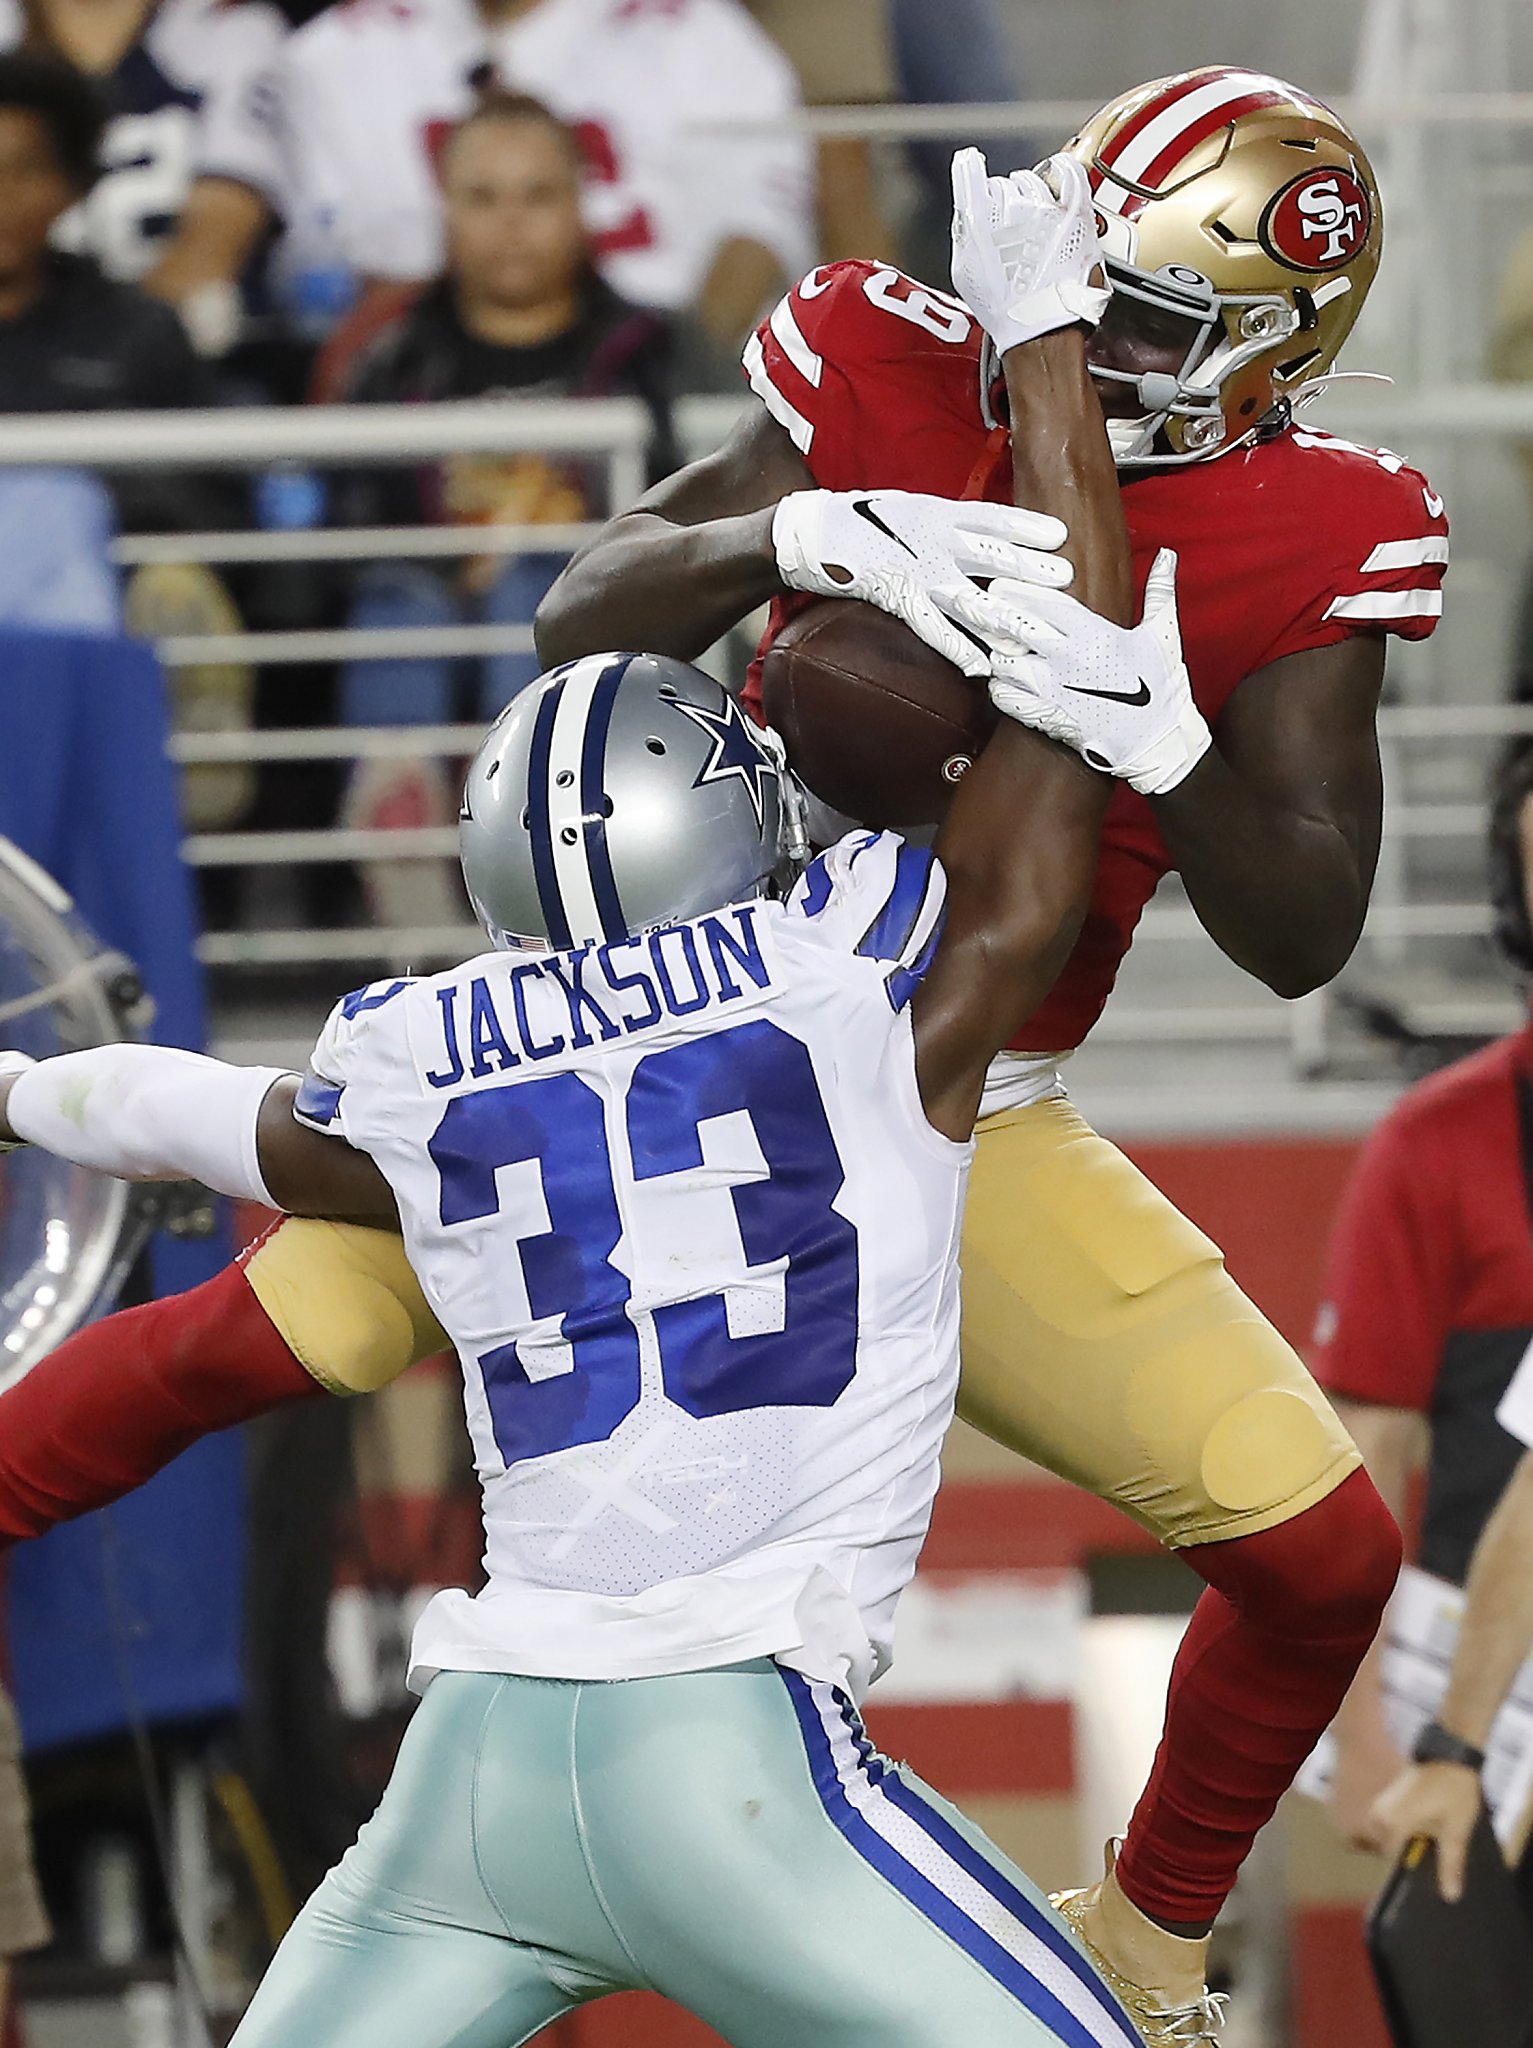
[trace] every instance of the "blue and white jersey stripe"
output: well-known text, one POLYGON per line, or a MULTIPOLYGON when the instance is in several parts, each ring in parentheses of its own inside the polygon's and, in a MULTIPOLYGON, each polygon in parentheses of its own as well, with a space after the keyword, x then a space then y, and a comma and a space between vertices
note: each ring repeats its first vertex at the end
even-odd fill
POLYGON ((934 959, 944 913, 946 884, 941 865, 929 849, 908 843, 895 834, 866 832, 851 834, 810 863, 789 899, 788 909, 811 920, 828 916, 852 951, 861 958, 888 964, 887 987, 892 1008, 903 1009, 934 959))
POLYGON ((990 1860, 874 1748, 851 1701, 839 1689, 785 1669, 782 1674, 797 1715, 815 1788, 831 1821, 870 1864, 1017 1998, 1067 2048, 1139 2048, 1140 2037, 1115 1998, 1057 1919, 990 1860))

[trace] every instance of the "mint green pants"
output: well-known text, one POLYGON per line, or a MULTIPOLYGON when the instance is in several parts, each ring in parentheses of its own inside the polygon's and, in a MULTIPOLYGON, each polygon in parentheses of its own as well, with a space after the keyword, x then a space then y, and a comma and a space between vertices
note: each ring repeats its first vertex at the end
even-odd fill
POLYGON ((437 1678, 411 1722, 381 1807, 296 1920, 238 2031, 232 2048, 514 2048, 576 2004, 619 1990, 650 1987, 681 2003, 740 2048, 1138 2048, 1137 2037, 1065 1928, 1025 1877, 953 1808, 873 1750, 849 1701, 763 1661, 707 1673, 604 1684, 456 1674, 437 1678))

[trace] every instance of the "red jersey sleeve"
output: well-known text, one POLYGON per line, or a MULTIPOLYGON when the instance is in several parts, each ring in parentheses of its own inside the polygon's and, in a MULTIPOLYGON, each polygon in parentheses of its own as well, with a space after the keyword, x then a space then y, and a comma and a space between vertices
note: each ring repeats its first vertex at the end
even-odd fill
POLYGON ((1413 640, 1431 635, 1441 616, 1450 540, 1444 504, 1423 474, 1389 451, 1372 449, 1317 430, 1298 428, 1289 436, 1296 456, 1304 465, 1304 580, 1305 596, 1263 656, 1262 665, 1303 650, 1332 644, 1360 632, 1382 632, 1413 640))
POLYGON ((1415 1104, 1409 1096, 1374 1131, 1361 1152, 1330 1240, 1324 1293, 1310 1350, 1310 1366, 1323 1387, 1341 1397, 1420 1412, 1429 1410, 1458 1291, 1458 1240, 1447 1196, 1420 1135, 1415 1104))
MULTIPOLYGON (((917 477, 902 487, 921 489, 921 464, 932 462, 932 433, 943 439, 944 397, 955 388, 972 404, 978 331, 972 317, 957 299, 914 281, 892 267, 857 259, 818 267, 783 297, 746 344, 741 363, 752 389, 792 440, 822 488, 838 490, 870 488, 882 478, 895 442, 917 477), (910 396, 917 391, 933 415, 921 420, 910 396)), ((928 480, 923 487, 940 491, 942 483, 928 480)))

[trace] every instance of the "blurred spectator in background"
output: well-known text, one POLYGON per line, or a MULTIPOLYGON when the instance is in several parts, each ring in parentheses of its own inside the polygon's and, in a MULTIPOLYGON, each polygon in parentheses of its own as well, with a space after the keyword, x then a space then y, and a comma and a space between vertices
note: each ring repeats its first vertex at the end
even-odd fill
MULTIPOLYGON (((827 0, 747 0, 752 12, 791 60, 812 106, 995 104, 1022 97, 1012 40, 996 0, 827 0)), ((950 161, 955 148, 973 143, 985 150, 990 170, 1002 173, 1034 159, 1037 147, 1020 133, 977 134, 970 123, 950 135, 911 138, 903 147, 915 180, 915 216, 892 222, 880 189, 888 187, 888 159, 901 149, 892 139, 877 146, 851 135, 822 138, 817 146, 819 255, 823 262, 845 257, 895 256, 918 274, 945 282, 950 260, 950 161)))
POLYGON ((801 99, 791 65, 736 0, 441 0, 352 0, 318 17, 289 40, 282 67, 284 124, 292 163, 291 228, 281 263, 299 296, 321 296, 314 280, 344 269, 363 279, 423 279, 439 274, 443 258, 442 201, 431 149, 434 135, 472 110, 475 78, 488 72, 507 90, 534 93, 576 130, 585 163, 585 211, 602 274, 628 300, 671 311, 693 310, 715 344, 733 349, 782 287, 805 268, 811 256, 812 176, 803 135, 756 129, 796 113, 801 99))
MULTIPOLYGON (((897 97, 887 0, 746 0, 752 13, 792 63, 806 101, 812 106, 853 107, 884 105, 897 97)), ((866 138, 846 135, 821 138, 815 148, 818 235, 816 253, 821 261, 892 254, 899 245, 882 196, 877 150, 866 138)))
MULTIPOLYGON (((541 103, 525 96, 491 95, 446 141, 441 160, 446 216, 447 272, 375 333, 341 377, 339 396, 355 402, 416 403, 500 395, 583 397, 629 394, 644 401, 654 422, 656 471, 673 467, 665 382, 667 331, 661 316, 628 304, 594 270, 581 211, 581 161, 576 136, 541 103)), ((578 465, 531 453, 511 456, 457 456, 423 471, 381 470, 362 473, 340 486, 339 510, 350 525, 578 523, 599 511, 578 465)), ((527 626, 568 549, 440 563, 382 561, 363 569, 349 623, 367 629, 473 622, 527 626)), ((459 663, 446 658, 353 660, 342 675, 342 716, 350 725, 437 724, 461 718, 488 721, 540 670, 531 651, 459 663)), ((438 760, 363 761, 347 795, 346 823, 360 829, 449 824, 457 801, 438 760)), ((363 871, 374 918, 394 926, 450 923, 462 914, 454 863, 384 861, 363 871)), ((322 368, 333 378, 351 342, 343 327, 322 368)), ((351 326, 366 329, 365 308, 351 326)))
MULTIPOLYGON (((49 241, 55 223, 93 189, 104 112, 94 84, 60 58, 23 51, 0 54, 0 412, 26 413, 178 408, 216 403, 213 374, 194 352, 174 312, 136 287, 107 277, 91 256, 59 252, 49 241)), ((182 472, 139 469, 118 475, 110 498, 93 474, 0 470, 0 622, 112 633, 121 627, 117 579, 107 556, 114 524, 143 531, 229 524, 232 500, 228 484, 182 472)), ((139 635, 239 631, 240 620, 222 583, 199 563, 156 564, 136 571, 126 595, 127 624, 139 635)), ((186 666, 175 671, 175 717, 179 728, 227 730, 249 724, 254 676, 243 663, 186 666)), ((246 764, 190 770, 184 784, 189 822, 203 827, 228 822, 250 801, 254 776, 246 764)))
MULTIPOLYGON (((1533 1029, 1532 1025, 1413 1087, 1374 1130, 1361 1154, 1335 1228, 1310 1364, 1357 1442, 1381 1496, 1404 1524, 1412 1475, 1425 1464, 1427 1497, 1415 1564, 1453 1585, 1463 1584, 1477 1543, 1519 1460, 1520 1444, 1497 1420, 1497 1405, 1533 1340, 1533 1029)), ((1380 1846, 1385 1838, 1374 1804, 1406 1762, 1386 1726, 1377 1643, 1338 1716, 1334 1809, 1339 1828, 1359 1846, 1380 1846)), ((1496 779, 1491 821, 1491 881, 1498 942, 1520 975, 1533 976, 1533 748, 1511 753, 1496 779)), ((1523 1879, 1533 1904, 1533 1869, 1523 1879)))
POLYGON ((0 2043, 15 2038, 8 2032, 9 1970, 11 1959, 45 1945, 52 1936, 34 1872, 27 1798, 20 1760, 20 1735, 15 1712, 7 1693, 0 1687, 0 2043))
POLYGON ((57 53, 99 83, 108 111, 99 182, 60 229, 60 241, 93 256, 113 279, 134 282, 177 307, 202 353, 221 356, 238 337, 242 321, 240 283, 271 226, 281 175, 272 69, 287 28, 277 9, 256 0, 0 0, 0 44, 57 53))
MULTIPOLYGON (((1461 1896, 1469 1840, 1483 1804, 1482 1772, 1494 1722, 1533 1646, 1533 1451, 1526 1447, 1477 1544, 1467 1577, 1465 1609, 1444 1700, 1434 1723, 1463 1753, 1427 1755, 1405 1767, 1374 1804, 1371 1817, 1381 1848, 1397 1858, 1413 1838, 1424 1837, 1436 1842, 1439 1888, 1450 1903, 1461 1896)), ((1533 1366, 1525 1359, 1498 1408, 1498 1422, 1523 1447, 1533 1446, 1533 1366)), ((1533 1925, 1533 1869, 1524 1814, 1522 1851, 1516 1867, 1517 1890, 1525 1915, 1533 1925)))
MULTIPOLYGON (((1513 383, 1533 383, 1533 230, 1526 231, 1517 242, 1502 279, 1489 347, 1489 368, 1492 378, 1513 383)), ((1516 701, 1533 701, 1533 566, 1524 570, 1522 591, 1513 635, 1511 693, 1516 701)), ((1529 489, 1533 494, 1533 442, 1522 440, 1512 444, 1520 457, 1529 489)))

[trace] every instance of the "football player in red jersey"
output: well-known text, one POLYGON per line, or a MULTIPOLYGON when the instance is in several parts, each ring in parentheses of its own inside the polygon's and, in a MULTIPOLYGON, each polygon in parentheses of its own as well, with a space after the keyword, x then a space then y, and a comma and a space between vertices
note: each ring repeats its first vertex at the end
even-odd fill
MULTIPOLYGON (((1326 371, 1358 311, 1379 257, 1378 199, 1363 152, 1329 110, 1276 80, 1222 70, 1157 82, 1104 109, 1071 147, 1091 178, 1114 296, 1089 346, 1124 481, 1124 501, 1140 583, 1158 546, 1178 549, 1187 666, 1215 742, 1173 791, 1119 794, 1109 814, 1092 911, 1073 959, 988 1090, 965 1234, 965 1403, 970 1418, 1006 1444, 1123 1506, 1209 1581, 1177 1662, 1159 1758, 1113 1871, 1067 1907, 1152 2040, 1208 2038, 1218 2019, 1202 1985, 1207 1931, 1253 1838, 1347 1688, 1393 1585, 1399 1540, 1351 1445, 1291 1351, 1226 1277, 1217 1250, 1069 1107, 1057 1067, 1098 1015, 1140 912, 1161 874, 1178 867, 1203 922, 1228 955, 1285 995, 1320 985, 1346 960, 1361 927, 1377 849, 1381 792, 1373 723, 1387 634, 1431 631, 1447 549, 1440 502, 1400 461, 1292 426, 1290 394, 1326 371)), ((811 543, 854 492, 921 492, 924 502, 1010 499, 1006 294, 982 307, 863 262, 815 271, 775 311, 746 357, 760 403, 722 450, 662 485, 572 564, 539 620, 545 657, 622 643, 691 656, 762 602, 791 606, 784 588, 847 589, 844 573, 816 583, 811 543)), ((393 1238, 321 1224, 287 1224, 190 1316, 169 1303, 141 1312, 117 1367, 137 1387, 107 1460, 86 1471, 61 1448, 29 1526, 142 1477, 175 1442, 325 1380, 365 1388, 439 1341, 393 1238)), ((861 588, 949 651, 946 623, 874 564, 861 588)), ((974 543, 954 501, 950 559, 974 543)), ((1068 315, 1089 324, 1101 308, 1084 297, 1068 315)))
MULTIPOLYGON (((1388 633, 1419 638, 1436 625, 1448 544, 1441 500, 1402 460, 1296 424, 1292 401, 1332 364, 1375 274, 1382 235, 1377 189, 1364 153, 1343 122, 1307 94, 1260 75, 1218 68, 1153 83, 1106 107, 1068 147, 1089 176, 1112 299, 1088 346, 1118 460, 1138 582, 1161 545, 1177 549, 1187 666, 1215 743, 1185 782, 1160 798, 1119 789, 1108 815, 1092 909, 1070 965, 990 1081, 965 1227, 964 1413, 990 1435, 1128 1510, 1209 1582, 1178 1659, 1152 1778, 1104 1881, 1065 1905, 1150 2038, 1202 2039, 1217 2023, 1203 1984, 1207 1933, 1252 1839, 1340 1700, 1376 1626, 1398 1565, 1398 1538, 1350 1443, 1294 1354, 1226 1276, 1216 1249, 1070 1107, 1057 1069, 1099 1016, 1144 905, 1163 874, 1177 869, 1203 925, 1229 957, 1286 997, 1324 985, 1351 954, 1365 915, 1382 824, 1375 718, 1388 633)), ((621 642, 693 656, 758 603, 772 602, 770 638, 819 585, 784 568, 782 501, 802 492, 899 491, 1010 502, 1003 314, 868 261, 820 267, 781 302, 745 352, 758 403, 723 449, 672 478, 596 540, 553 590, 538 626, 549 659, 621 642)))

